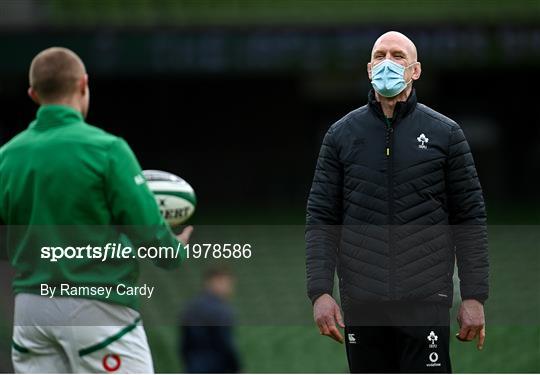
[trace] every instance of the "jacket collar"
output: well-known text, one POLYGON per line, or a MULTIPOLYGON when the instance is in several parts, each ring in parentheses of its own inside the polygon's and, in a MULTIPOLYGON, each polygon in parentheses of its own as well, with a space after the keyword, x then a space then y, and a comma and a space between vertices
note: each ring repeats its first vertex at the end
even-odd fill
POLYGON ((42 105, 37 112, 36 119, 30 124, 30 128, 47 128, 71 124, 76 123, 80 123, 84 121, 83 115, 78 111, 71 107, 63 105, 42 105))
MULTIPOLYGON (((417 103, 417 99, 415 89, 413 88, 406 102, 397 102, 395 106, 393 118, 393 123, 395 124, 404 118, 412 112, 416 107, 417 103)), ((375 93, 373 89, 371 89, 368 94, 368 106, 375 114, 378 117, 384 122, 386 122, 386 117, 382 109, 380 102, 377 101, 375 93)))

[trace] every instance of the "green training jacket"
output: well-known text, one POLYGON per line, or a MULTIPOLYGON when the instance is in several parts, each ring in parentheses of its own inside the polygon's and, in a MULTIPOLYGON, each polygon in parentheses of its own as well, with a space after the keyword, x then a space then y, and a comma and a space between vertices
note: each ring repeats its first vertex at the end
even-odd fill
POLYGON ((116 286, 123 284, 128 287, 136 286, 139 272, 139 261, 134 251, 128 258, 95 258, 96 252, 65 253, 72 259, 62 258, 54 262, 43 256, 43 247, 81 247, 104 248, 108 242, 119 247, 161 246, 179 249, 178 257, 153 259, 158 266, 171 269, 182 261, 184 250, 161 215, 153 195, 147 186, 136 158, 125 141, 85 122, 81 113, 70 107, 58 105, 44 105, 39 108, 36 119, 26 129, 0 148, 0 221, 4 223, 0 240, 5 247, 3 251, 17 272, 12 285, 15 293, 41 293, 41 285, 58 286, 63 283, 78 287, 112 287, 113 291, 108 298, 104 295, 84 295, 80 296, 138 308, 138 296, 116 292, 116 286))

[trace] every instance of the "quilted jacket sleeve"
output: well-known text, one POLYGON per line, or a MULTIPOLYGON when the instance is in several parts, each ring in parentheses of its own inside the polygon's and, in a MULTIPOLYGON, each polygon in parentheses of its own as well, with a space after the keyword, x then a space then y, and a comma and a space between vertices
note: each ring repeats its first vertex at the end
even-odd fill
POLYGON ((343 169, 339 160, 332 127, 325 136, 321 147, 307 204, 306 247, 306 263, 308 296, 313 303, 321 295, 327 293, 332 295, 335 268, 340 236, 340 229, 342 222, 342 203, 343 169))
POLYGON ((486 214, 482 191, 471 151, 463 133, 459 126, 455 126, 452 131, 450 139, 446 176, 449 216, 453 234, 453 238, 456 249, 456 254, 462 299, 476 299, 483 303, 488 297, 489 290, 488 275, 489 271, 486 214))

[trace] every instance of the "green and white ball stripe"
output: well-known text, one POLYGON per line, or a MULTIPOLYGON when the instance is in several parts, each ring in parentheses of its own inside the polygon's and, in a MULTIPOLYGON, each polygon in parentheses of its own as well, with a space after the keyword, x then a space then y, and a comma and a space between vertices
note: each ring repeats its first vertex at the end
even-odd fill
POLYGON ((187 221, 194 213, 196 205, 196 196, 192 187, 183 179, 173 174, 167 172, 155 170, 144 170, 143 174, 147 182, 150 189, 154 194, 160 210, 162 214, 171 226, 177 226, 187 221))

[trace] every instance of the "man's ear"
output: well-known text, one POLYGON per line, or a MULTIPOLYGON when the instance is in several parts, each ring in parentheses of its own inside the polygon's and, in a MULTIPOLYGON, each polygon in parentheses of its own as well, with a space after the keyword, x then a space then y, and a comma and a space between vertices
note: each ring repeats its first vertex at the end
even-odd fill
POLYGON ((413 80, 417 80, 420 78, 421 74, 421 64, 422 63, 418 62, 414 65, 413 70, 413 72, 411 77, 413 80))
POLYGON ((83 96, 84 96, 88 87, 88 75, 86 74, 84 74, 80 79, 78 83, 78 89, 82 97, 83 96))
POLYGON ((29 87, 27 92, 29 97, 37 104, 39 105, 41 104, 40 101, 39 97, 36 91, 31 87, 29 87))
POLYGON ((368 62, 367 65, 367 71, 369 79, 372 80, 372 68, 371 70, 372 65, 371 62, 368 62))

